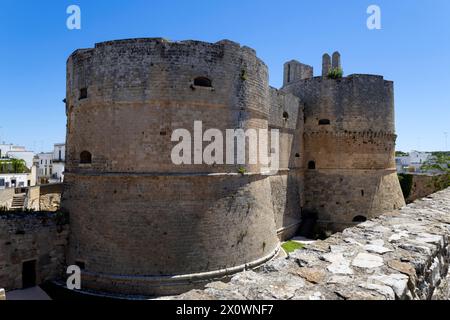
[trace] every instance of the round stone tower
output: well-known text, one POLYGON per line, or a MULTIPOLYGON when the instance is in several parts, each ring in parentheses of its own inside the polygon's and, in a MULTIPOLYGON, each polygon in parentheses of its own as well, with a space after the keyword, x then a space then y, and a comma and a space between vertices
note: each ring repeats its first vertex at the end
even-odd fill
POLYGON ((64 194, 62 205, 70 214, 71 231, 67 264, 78 264, 82 270, 82 289, 113 293, 145 295, 175 294, 210 281, 263 263, 274 256, 279 248, 270 196, 270 183, 261 173, 259 165, 248 165, 244 175, 237 165, 208 165, 192 159, 192 164, 174 164, 171 159, 172 148, 178 143, 170 140, 175 129, 186 129, 195 141, 194 122, 201 121, 203 130, 215 128, 220 130, 242 128, 268 129, 269 93, 267 66, 256 56, 254 50, 226 40, 214 44, 194 41, 171 42, 161 39, 133 39, 99 43, 92 49, 77 50, 69 58, 67 64, 67 157, 64 194))
MULTIPOLYGON (((283 91, 292 93, 300 98, 304 106, 305 129, 304 134, 305 203, 303 213, 308 214, 317 214, 319 224, 323 227, 334 231, 342 229, 351 225, 377 216, 390 210, 397 209, 405 205, 395 168, 395 132, 394 109, 393 82, 384 80, 382 76, 368 75, 351 75, 347 77, 332 79, 328 77, 329 70, 324 70, 322 77, 309 77, 284 86, 283 91)), ((333 57, 335 68, 340 68, 340 55, 334 53, 333 57)), ((324 55, 324 68, 329 68, 329 55, 324 55)))

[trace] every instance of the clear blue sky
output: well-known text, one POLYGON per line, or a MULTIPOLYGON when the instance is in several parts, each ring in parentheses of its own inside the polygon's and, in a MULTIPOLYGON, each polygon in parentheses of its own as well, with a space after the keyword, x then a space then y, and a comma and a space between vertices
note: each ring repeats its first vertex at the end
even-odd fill
POLYGON ((450 0, 309 0, 274 1, 254 0, 151 1, 147 0, 51 0, 2 0, 0 6, 0 38, 2 44, 0 54, 0 139, 26 146, 35 151, 50 150, 54 142, 64 142, 66 118, 62 100, 65 96, 65 63, 68 56, 77 48, 91 47, 97 42, 114 39, 138 37, 162 37, 174 40, 194 39, 213 42, 226 38, 253 47, 270 68, 270 84, 279 88, 282 80, 282 66, 285 61, 295 59, 314 66, 316 74, 320 73, 321 57, 324 52, 341 51, 345 74, 364 73, 380 74, 395 82, 396 120, 398 138, 397 150, 443 150, 445 146, 444 132, 450 132, 450 0), (68 30, 66 26, 66 8, 72 4, 80 5, 82 13, 82 30, 68 30), (366 26, 366 9, 371 4, 380 5, 382 13, 382 30, 368 30, 366 26))

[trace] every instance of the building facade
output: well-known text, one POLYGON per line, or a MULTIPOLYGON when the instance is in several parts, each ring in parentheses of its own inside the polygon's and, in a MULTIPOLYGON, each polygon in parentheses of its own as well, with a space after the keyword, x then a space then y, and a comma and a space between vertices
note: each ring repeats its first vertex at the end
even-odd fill
POLYGON ((0 189, 14 188, 25 187, 31 186, 32 181, 29 173, 0 173, 0 189))
POLYGON ((25 147, 18 146, 11 144, 0 144, 0 159, 5 158, 11 158, 24 160, 28 169, 30 169, 33 165, 34 152, 30 151, 27 151, 25 147))
POLYGON ((37 176, 37 180, 39 184, 55 183, 59 183, 63 182, 64 178, 65 160, 65 143, 58 143, 54 145, 54 150, 51 152, 40 153, 36 155, 34 159, 34 163, 36 167, 37 176))

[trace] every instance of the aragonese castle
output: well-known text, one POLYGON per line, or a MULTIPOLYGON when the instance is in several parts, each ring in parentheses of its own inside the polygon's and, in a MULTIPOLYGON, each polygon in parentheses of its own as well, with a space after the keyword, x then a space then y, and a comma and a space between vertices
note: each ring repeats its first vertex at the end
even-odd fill
POLYGON ((252 49, 227 40, 211 43, 195 41, 172 42, 157 38, 112 41, 95 44, 95 48, 77 50, 69 58, 67 64, 67 159, 62 207, 70 213, 70 231, 67 264, 81 265, 83 288, 106 293, 145 295, 176 294, 209 281, 260 265, 274 257, 279 251, 280 239, 287 239, 299 231, 306 232, 311 221, 328 230, 339 230, 405 205, 397 176, 394 157, 395 143, 393 82, 384 80, 382 76, 357 74, 344 77, 331 75, 342 68, 339 53, 323 56, 322 76, 315 77, 311 66, 293 60, 284 64, 284 86, 278 90, 268 85, 268 68, 252 49), (205 127, 223 130, 235 128, 279 129, 279 172, 274 175, 263 175, 259 164, 245 166, 245 174, 235 165, 174 165, 170 159, 172 146, 171 133, 178 128, 193 130, 194 121, 202 121, 205 127))

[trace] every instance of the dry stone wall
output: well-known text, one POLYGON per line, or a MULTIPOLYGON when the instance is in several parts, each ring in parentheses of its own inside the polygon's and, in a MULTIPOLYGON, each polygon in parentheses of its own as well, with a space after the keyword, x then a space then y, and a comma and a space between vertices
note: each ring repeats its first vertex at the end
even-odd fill
POLYGON ((15 193, 15 189, 13 188, 10 188, 6 189, 0 190, 0 208, 5 208, 7 209, 11 207, 13 197, 15 193))
POLYGON ((67 244, 68 234, 68 226, 61 224, 61 220, 53 213, 11 213, 7 214, 0 214, 0 287, 7 290, 22 289, 22 273, 23 263, 27 261, 35 261, 36 284, 59 277, 62 274, 65 262, 65 252, 67 244))
POLYGON ((239 273, 228 282, 215 282, 207 285, 206 290, 193 290, 179 296, 169 297, 169 299, 264 299, 343 300, 366 299, 373 300, 416 299, 450 299, 448 269, 450 258, 450 189, 446 189, 415 202, 399 210, 384 213, 384 215, 338 233, 323 241, 318 241, 292 253, 286 258, 278 258, 266 264, 258 270, 239 273))

